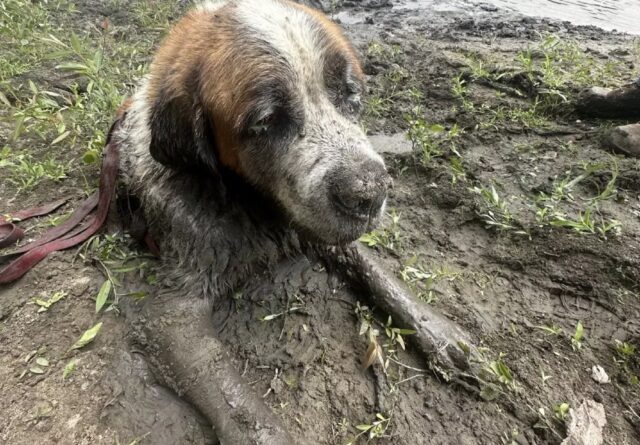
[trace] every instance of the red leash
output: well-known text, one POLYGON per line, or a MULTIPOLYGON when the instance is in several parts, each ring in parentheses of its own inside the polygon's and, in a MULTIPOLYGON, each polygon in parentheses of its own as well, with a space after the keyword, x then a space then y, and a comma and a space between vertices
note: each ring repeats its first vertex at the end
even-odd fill
POLYGON ((14 222, 26 220, 33 217, 46 215, 52 212, 64 204, 69 199, 65 198, 55 202, 42 206, 16 212, 16 213, 8 215, 0 216, 0 248, 8 247, 13 244, 24 236, 24 231, 13 223, 14 222))
MULTIPOLYGON (((64 223, 47 231, 38 239, 4 255, 0 255, 0 263, 16 256, 4 269, 0 269, 0 284, 10 283, 20 278, 50 253, 75 246, 85 241, 100 230, 106 220, 111 202, 115 194, 116 184, 119 162, 118 146, 112 139, 113 131, 118 127, 124 116, 112 125, 108 134, 100 176, 99 190, 84 201, 64 223), (97 207, 96 213, 89 215, 97 207), (87 216, 89 216, 86 222, 82 223, 87 216)), ((63 199, 47 205, 17 212, 6 218, 0 217, 0 248, 9 246, 24 237, 24 231, 13 223, 37 216, 45 215, 52 212, 69 200, 63 199)))

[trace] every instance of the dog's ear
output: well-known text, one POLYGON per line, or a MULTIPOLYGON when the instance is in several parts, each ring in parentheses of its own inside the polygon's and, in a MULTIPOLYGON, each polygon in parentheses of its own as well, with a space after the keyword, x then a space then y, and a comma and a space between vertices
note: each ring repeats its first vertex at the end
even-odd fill
POLYGON ((195 96, 173 95, 169 91, 161 90, 151 107, 149 121, 151 136, 150 153, 155 160, 168 167, 175 170, 204 171, 211 172, 217 169, 215 137, 211 122, 201 102, 195 96))

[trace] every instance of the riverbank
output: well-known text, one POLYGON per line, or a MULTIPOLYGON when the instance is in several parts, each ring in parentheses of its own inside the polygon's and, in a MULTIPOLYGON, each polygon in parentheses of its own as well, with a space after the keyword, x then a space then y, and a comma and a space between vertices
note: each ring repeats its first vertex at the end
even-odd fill
MULTIPOLYGON (((334 294, 323 269, 303 263, 288 276, 257 277, 231 301, 219 301, 213 320, 242 373, 295 434, 321 444, 365 443, 370 434, 376 444, 558 444, 566 435, 567 412, 587 398, 603 404, 607 415, 606 444, 637 444, 640 431, 640 351, 640 261, 640 161, 612 154, 600 145, 600 133, 617 122, 586 119, 573 113, 572 99, 586 85, 617 86, 636 78, 640 64, 640 42, 632 36, 501 12, 479 5, 472 12, 440 7, 416 11, 416 2, 342 2, 329 12, 344 25, 363 56, 369 91, 362 123, 385 156, 395 181, 384 226, 362 240, 424 300, 472 333, 484 350, 483 392, 476 394, 436 378, 405 335, 407 350, 385 328, 388 316, 361 307, 368 304, 366 296, 341 288, 334 294), (369 323, 380 332, 377 339, 389 363, 363 372, 360 362, 370 343, 360 330, 369 323), (598 384, 591 376, 594 364, 602 367, 612 381, 598 384)), ((196 413, 155 384, 139 353, 128 345, 126 324, 118 312, 118 299, 142 298, 153 293, 154 262, 139 252, 127 237, 102 235, 79 251, 54 254, 18 283, 0 290, 0 442, 12 444, 45 443, 212 443, 196 413), (96 315, 96 297, 105 279, 111 277, 118 290, 96 315), (85 331, 101 321, 103 327, 90 345, 69 353, 69 348, 85 331)), ((6 56, 0 64, 0 148, 0 210, 9 211, 69 195, 80 198, 96 186, 100 147, 116 106, 140 77, 165 28, 180 15, 182 7, 170 1, 52 2, 26 5, 25 0, 6 0, 0 26, 0 43, 6 56)), ((53 218, 43 218, 32 227, 33 232, 59 222, 73 207, 73 200, 53 218)), ((114 220, 108 233, 116 233, 120 225, 114 220)))

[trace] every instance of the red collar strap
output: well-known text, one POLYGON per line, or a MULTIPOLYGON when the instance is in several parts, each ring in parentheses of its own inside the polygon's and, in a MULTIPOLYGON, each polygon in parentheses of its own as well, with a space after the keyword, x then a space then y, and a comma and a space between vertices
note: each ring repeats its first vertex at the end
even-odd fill
MULTIPOLYGON (((64 250, 82 243, 100 230, 106 220, 111 202, 114 197, 115 193, 119 161, 118 144, 112 140, 113 131, 118 128, 125 116, 114 122, 108 134, 102 164, 98 191, 84 201, 80 205, 65 222, 47 231, 38 239, 6 254, 0 255, 0 263, 12 260, 7 266, 0 269, 0 284, 10 283, 20 278, 50 253, 56 251, 64 250)), ((51 213, 66 202, 68 198, 42 206, 17 212, 6 217, 0 216, 0 248, 9 246, 24 237, 24 231, 14 223, 38 216, 42 216, 51 213)))

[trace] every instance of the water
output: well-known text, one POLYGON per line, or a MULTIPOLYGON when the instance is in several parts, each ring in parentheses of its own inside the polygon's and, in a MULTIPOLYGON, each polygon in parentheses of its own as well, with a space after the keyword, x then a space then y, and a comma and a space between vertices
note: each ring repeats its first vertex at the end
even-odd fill
MULTIPOLYGON (((571 22, 577 25, 594 25, 607 30, 617 30, 640 35, 640 0, 395 0, 394 9, 407 10, 416 10, 425 9, 444 13, 449 12, 461 12, 469 10, 469 6, 492 5, 502 9, 535 17, 544 17, 571 22)), ((338 14, 343 21, 349 23, 358 21, 358 19, 346 13, 338 14)))
POLYGON ((539 16, 562 20, 566 20, 578 25, 594 25, 609 30, 617 29, 617 30, 640 35, 640 0, 489 0, 488 2, 498 7, 531 16, 539 16))

